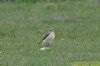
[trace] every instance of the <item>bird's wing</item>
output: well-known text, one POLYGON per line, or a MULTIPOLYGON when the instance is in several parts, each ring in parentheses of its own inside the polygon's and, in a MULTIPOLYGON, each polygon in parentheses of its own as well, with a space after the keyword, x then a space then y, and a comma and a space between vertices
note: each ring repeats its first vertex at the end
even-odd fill
POLYGON ((47 36, 51 33, 47 33, 39 43, 40 44, 43 40, 47 38, 47 36))

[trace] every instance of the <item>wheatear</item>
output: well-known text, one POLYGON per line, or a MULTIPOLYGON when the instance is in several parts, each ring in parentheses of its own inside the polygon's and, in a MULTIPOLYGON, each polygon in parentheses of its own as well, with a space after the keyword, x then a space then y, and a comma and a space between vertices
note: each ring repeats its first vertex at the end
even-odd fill
POLYGON ((52 43, 53 39, 54 41, 55 35, 54 31, 51 27, 48 32, 43 38, 40 42, 40 43, 44 43, 45 46, 48 46, 52 43))

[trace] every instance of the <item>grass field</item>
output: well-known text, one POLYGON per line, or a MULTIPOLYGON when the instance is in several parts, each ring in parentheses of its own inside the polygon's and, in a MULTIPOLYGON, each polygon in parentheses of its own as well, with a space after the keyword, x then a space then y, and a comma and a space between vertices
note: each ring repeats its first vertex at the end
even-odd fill
POLYGON ((71 66, 71 62, 93 62, 100 61, 100 5, 98 4, 89 4, 86 2, 72 1, 74 2, 46 3, 27 4, 25 3, 0 3, 0 53, 0 66, 71 66), (50 27, 53 27, 55 31, 56 35, 56 37, 53 43, 52 44, 51 50, 45 51, 39 51, 39 50, 42 46, 38 44, 38 43, 46 32, 50 27))

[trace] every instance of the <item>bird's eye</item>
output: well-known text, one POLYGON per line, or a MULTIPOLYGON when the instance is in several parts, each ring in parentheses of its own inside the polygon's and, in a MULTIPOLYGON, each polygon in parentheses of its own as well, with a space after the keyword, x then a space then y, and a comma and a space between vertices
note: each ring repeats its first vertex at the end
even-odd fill
POLYGON ((51 29, 50 31, 52 31, 51 29))

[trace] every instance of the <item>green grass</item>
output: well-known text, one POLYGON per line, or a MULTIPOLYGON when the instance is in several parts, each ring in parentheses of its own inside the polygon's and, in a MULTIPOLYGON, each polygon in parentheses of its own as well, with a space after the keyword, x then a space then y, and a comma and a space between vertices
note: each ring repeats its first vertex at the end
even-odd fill
POLYGON ((0 52, 3 52, 1 53, 0 54, 0 66, 70 66, 71 64, 71 62, 77 62, 77 61, 81 62, 85 61, 86 62, 100 61, 100 5, 96 4, 89 4, 85 2, 81 2, 77 1, 76 2, 72 2, 50 3, 38 3, 34 4, 18 3, 0 3, 0 52), (49 27, 53 27, 55 30, 56 36, 55 40, 52 45, 51 50, 47 51, 39 51, 39 48, 43 47, 37 43, 42 39, 42 37, 48 29, 49 27), (65 40, 60 40, 63 38, 65 40))

